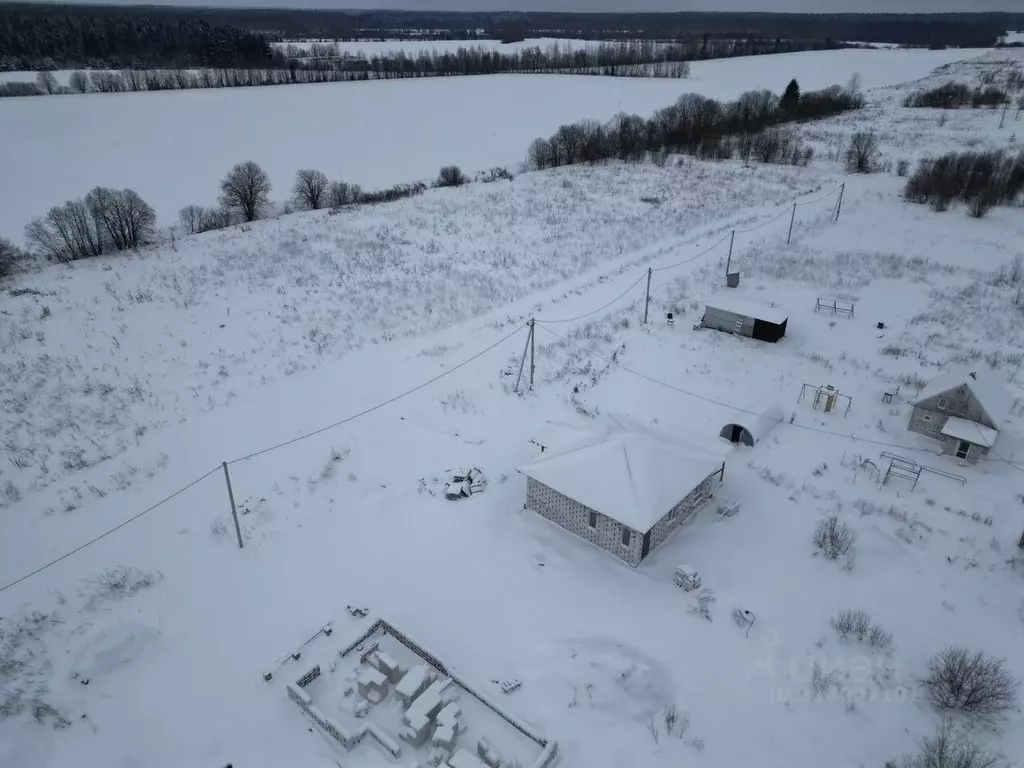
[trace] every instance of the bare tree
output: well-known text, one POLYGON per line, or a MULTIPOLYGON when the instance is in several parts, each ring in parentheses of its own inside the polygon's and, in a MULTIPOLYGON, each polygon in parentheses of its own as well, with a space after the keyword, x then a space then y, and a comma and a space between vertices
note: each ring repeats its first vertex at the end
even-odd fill
POLYGON ((201 206, 190 204, 179 210, 179 219, 187 234, 195 234, 201 230, 201 226, 203 214, 203 210, 201 206))
POLYGON ((132 189, 117 190, 97 187, 86 196, 85 201, 99 229, 113 250, 123 250, 135 248, 152 238, 156 218, 154 210, 132 189))
POLYGON ((88 92, 89 88, 89 81, 87 76, 84 71, 77 70, 72 72, 69 78, 69 87, 73 92, 84 93, 88 92))
POLYGON ((46 94, 54 94, 58 92, 60 87, 53 73, 49 71, 40 71, 37 76, 37 83, 40 89, 46 94))
POLYGON ((924 681, 932 704, 940 709, 957 710, 965 713, 987 717, 999 714, 1015 705, 1019 683, 1006 668, 1004 659, 986 656, 982 651, 972 652, 961 646, 950 646, 937 654, 929 661, 928 674, 924 681))
POLYGON ((852 134, 847 151, 847 171, 861 173, 870 173, 875 170, 880 141, 877 134, 872 131, 862 131, 852 134))
POLYGON ((584 127, 582 123, 573 123, 560 126, 552 139, 552 144, 558 146, 561 163, 555 164, 571 164, 579 160, 580 151, 586 138, 584 127))
POLYGON ((458 187, 464 185, 469 182, 469 179, 458 166, 452 165, 441 168, 436 182, 436 186, 441 187, 458 187))
POLYGON ((293 192, 293 199, 298 206, 311 210, 317 210, 323 207, 326 202, 329 184, 327 177, 320 170, 310 169, 306 169, 297 171, 293 192))
POLYGON ((548 141, 542 138, 537 138, 531 144, 528 150, 527 157, 527 163, 529 167, 538 170, 542 170, 550 166, 550 145, 548 141))
POLYGON ((763 163, 771 163, 776 161, 781 155, 784 142, 784 137, 782 132, 774 128, 763 131, 754 137, 752 145, 752 152, 755 158, 763 163))
POLYGON ((850 78, 846 87, 846 91, 851 94, 857 94, 861 93, 862 85, 862 80, 861 75, 856 71, 850 78))
POLYGON ((919 742, 920 750, 917 755, 905 755, 898 764, 900 768, 1003 768, 1009 765, 1004 758, 979 747, 962 731, 958 731, 950 718, 944 718, 933 736, 924 738, 919 742))
POLYGON ((18 260, 21 256, 20 250, 7 238, 0 237, 0 278, 6 277, 14 272, 18 260))
POLYGON ((63 206, 54 207, 43 217, 34 219, 25 229, 26 240, 40 252, 47 259, 62 262, 68 262, 100 255, 103 251, 103 234, 85 202, 81 199, 66 202, 63 206))
POLYGON ((198 232, 205 232, 225 228, 231 225, 232 221, 231 211, 223 207, 210 207, 202 210, 198 232))
POLYGON ((256 162, 248 161, 234 166, 222 180, 220 186, 221 190, 220 201, 225 208, 238 211, 246 222, 259 218, 269 203, 269 195, 271 184, 265 171, 256 162))
POLYGON ((93 70, 89 76, 92 90, 101 93, 109 93, 124 92, 126 88, 125 80, 120 72, 109 72, 93 70))
POLYGON ((336 208, 352 204, 359 202, 362 195, 362 189, 357 185, 351 184, 341 181, 336 181, 331 183, 328 192, 328 200, 329 204, 332 208, 336 208))
POLYGON ((620 113, 612 119, 606 130, 609 142, 610 149, 614 156, 624 161, 637 162, 642 158, 644 151, 645 120, 639 116, 620 113))

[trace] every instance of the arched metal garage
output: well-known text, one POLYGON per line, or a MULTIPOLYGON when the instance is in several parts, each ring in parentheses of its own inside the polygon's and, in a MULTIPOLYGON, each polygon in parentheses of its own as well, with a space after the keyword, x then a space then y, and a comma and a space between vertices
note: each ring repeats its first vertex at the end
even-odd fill
POLYGON ((764 439, 784 418, 782 409, 777 404, 764 407, 744 409, 750 413, 742 412, 737 413, 738 418, 723 426, 719 435, 734 444, 752 446, 764 439))

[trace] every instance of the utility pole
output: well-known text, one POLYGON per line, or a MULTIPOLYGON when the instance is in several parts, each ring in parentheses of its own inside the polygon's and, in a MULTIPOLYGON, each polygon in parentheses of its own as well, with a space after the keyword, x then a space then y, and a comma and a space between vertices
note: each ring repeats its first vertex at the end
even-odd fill
POLYGON ((1008 101, 1004 103, 1004 108, 1003 108, 999 125, 999 129, 1004 129, 1005 121, 1009 105, 1008 101))
POLYGON ((529 337, 530 349, 530 389, 532 390, 534 386, 534 376, 535 366, 534 362, 535 334, 535 319, 531 317, 529 337))
POLYGON ((649 267, 647 273, 646 293, 645 304, 644 318, 643 322, 645 326, 648 322, 648 314, 650 298, 650 289, 652 274, 652 268, 649 267))
POLYGON ((727 258, 726 273, 727 277, 729 273, 731 265, 731 257, 733 249, 734 240, 735 234, 735 230, 731 231, 729 250, 727 258))
POLYGON ((531 318, 529 325, 529 329, 523 352, 517 377, 516 384, 514 391, 518 394, 520 385, 525 362, 527 353, 530 347, 533 331, 533 319, 531 318))
POLYGON ((787 237, 787 245, 791 243, 791 239, 793 227, 794 223, 797 204, 794 202, 792 211, 791 215, 791 219, 789 227, 789 231, 787 237))
POLYGON ((239 548, 243 548, 243 542, 234 498, 229 474, 227 462, 223 462, 222 464, 226 482, 233 520, 236 531, 237 540, 239 548))
POLYGON ((839 200, 837 206, 836 212, 835 221, 838 222, 841 210, 845 189, 845 181, 840 188, 839 200))

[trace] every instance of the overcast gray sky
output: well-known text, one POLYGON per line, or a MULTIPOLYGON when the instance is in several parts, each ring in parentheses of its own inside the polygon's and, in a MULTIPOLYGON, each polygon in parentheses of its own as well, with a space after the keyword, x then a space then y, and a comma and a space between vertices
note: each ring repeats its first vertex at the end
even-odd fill
MULTIPOLYGON (((933 13, 957 11, 1005 11, 1024 12, 1024 0, 524 0, 391 0, 179 0, 175 3, 164 0, 148 0, 163 5, 252 7, 323 8, 351 9, 356 8, 377 8, 423 10, 494 10, 599 12, 614 11, 763 11, 786 12, 854 12, 867 13, 890 12, 933 13)), ((147 0, 101 0, 102 2, 131 5, 145 3, 147 0)), ((63 0, 67 2, 78 2, 82 0, 63 0)))

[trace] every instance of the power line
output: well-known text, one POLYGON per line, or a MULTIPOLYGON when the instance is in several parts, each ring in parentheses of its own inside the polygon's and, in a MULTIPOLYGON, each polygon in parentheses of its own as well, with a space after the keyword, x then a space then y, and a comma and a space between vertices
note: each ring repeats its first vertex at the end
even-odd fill
MULTIPOLYGON (((758 412, 736 406, 726 402, 702 395, 668 383, 627 367, 618 361, 587 349, 541 325, 542 329, 556 338, 623 370, 628 373, 658 385, 699 400, 745 414, 782 423, 785 419, 777 419, 758 412)), ((890 448, 934 454, 930 449, 892 443, 824 429, 806 425, 791 423, 791 426, 812 432, 890 448)), ((1024 472, 1024 468, 999 456, 1000 461, 1024 472)))
POLYGON ((626 295, 642 281, 646 276, 646 271, 631 285, 624 291, 605 305, 585 314, 570 318, 555 320, 541 320, 539 319, 535 322, 544 322, 554 324, 573 322, 590 316, 609 307, 618 301, 626 295))
POLYGON ((809 201, 801 202, 796 201, 795 204, 799 207, 803 207, 809 205, 811 205, 826 199, 831 196, 835 194, 839 191, 840 187, 837 187, 831 191, 809 201))
MULTIPOLYGON (((753 232, 768 226, 785 217, 789 212, 788 208, 771 219, 750 228, 734 230, 724 236, 714 244, 693 256, 676 263, 662 267, 651 268, 651 272, 658 272, 673 269, 690 263, 708 254, 735 234, 744 234, 753 232)), ((645 272, 631 285, 624 291, 609 302, 594 310, 578 316, 554 320, 537 319, 538 323, 559 324, 573 322, 589 317, 610 307, 626 295, 647 276, 645 272)), ((817 202, 835 194, 839 190, 839 186, 824 195, 805 203, 795 203, 799 205, 807 205, 817 202)))
POLYGON ((0 588, 0 593, 7 590, 68 558, 155 510, 161 506, 197 484, 219 470, 221 467, 217 467, 148 508, 61 556, 11 582, 0 588))
POLYGON ((395 402, 426 387, 464 367, 507 341, 529 324, 525 323, 498 341, 444 372, 401 393, 333 423, 296 437, 227 462, 233 464, 253 458, 320 434, 324 432, 352 421, 395 402))
MULTIPOLYGON (((523 324, 514 331, 493 344, 464 360, 458 365, 433 378, 358 413, 324 427, 275 445, 228 463, 233 464, 270 452, 349 422, 378 410, 429 385, 454 373, 474 360, 506 342, 527 326, 523 324)), ((4 592, 64 560, 80 552, 157 509, 221 469, 215 467, 204 475, 175 490, 173 494, 140 512, 74 549, 58 557, 0 588, 0 592, 4 592)))
POLYGON ((734 230, 736 234, 744 234, 756 231, 765 227, 777 221, 791 212, 788 208, 774 218, 761 224, 745 229, 738 229, 734 230))
POLYGON ((726 234, 722 239, 698 254, 675 264, 657 268, 652 268, 652 272, 658 272, 676 268, 677 267, 687 264, 709 253, 727 240, 732 234, 726 234))

